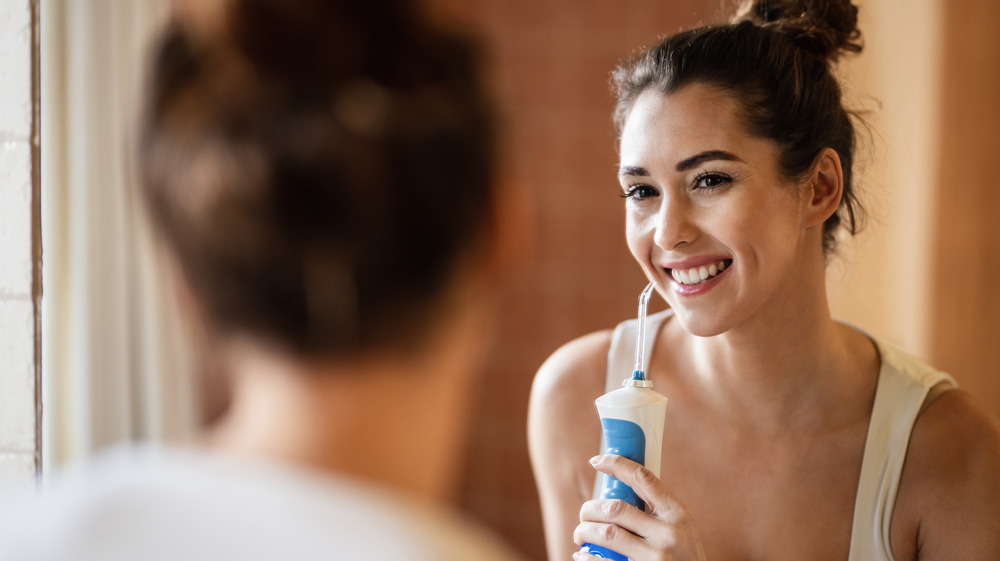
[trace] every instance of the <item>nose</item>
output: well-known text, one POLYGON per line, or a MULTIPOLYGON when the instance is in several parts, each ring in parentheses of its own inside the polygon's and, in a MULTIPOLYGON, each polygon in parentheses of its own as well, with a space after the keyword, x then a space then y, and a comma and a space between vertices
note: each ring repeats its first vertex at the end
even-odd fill
POLYGON ((671 250, 695 240, 698 232, 690 203, 683 197, 676 197, 664 196, 656 218, 656 229, 654 235, 654 244, 665 250, 671 250))

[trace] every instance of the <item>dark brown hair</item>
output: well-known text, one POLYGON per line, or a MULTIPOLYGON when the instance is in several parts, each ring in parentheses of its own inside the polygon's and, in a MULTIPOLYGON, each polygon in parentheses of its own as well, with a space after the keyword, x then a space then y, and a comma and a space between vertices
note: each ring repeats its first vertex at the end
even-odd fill
POLYGON ((614 120, 620 131, 638 96, 650 87, 665 95, 693 83, 702 83, 730 93, 743 104, 745 123, 750 133, 776 142, 780 148, 779 166, 787 178, 799 178, 808 171, 819 152, 828 147, 836 150, 842 162, 844 181, 843 195, 839 209, 824 223, 823 248, 828 253, 834 249, 836 229, 843 224, 852 235, 860 228, 862 212, 853 183, 855 133, 851 118, 843 106, 841 89, 830 68, 843 52, 859 53, 862 48, 857 22, 857 9, 849 0, 752 0, 744 2, 731 23, 701 27, 672 35, 618 67, 612 75, 618 99, 614 120))
POLYGON ((162 34, 151 61, 141 133, 140 160, 143 192, 155 225, 168 244, 214 332, 252 334, 306 355, 336 355, 378 348, 410 347, 426 330, 451 286, 456 266, 490 230, 492 187, 492 116, 480 82, 475 45, 428 25, 408 2, 394 0, 348 1, 322 0, 228 0, 214 24, 178 19, 162 34))

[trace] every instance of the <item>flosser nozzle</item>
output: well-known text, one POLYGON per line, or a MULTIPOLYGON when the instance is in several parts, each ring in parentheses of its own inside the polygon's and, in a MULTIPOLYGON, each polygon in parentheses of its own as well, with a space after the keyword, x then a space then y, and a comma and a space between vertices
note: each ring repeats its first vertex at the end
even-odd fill
POLYGON ((637 320, 638 320, 637 335, 634 368, 631 378, 627 379, 623 385, 637 387, 652 387, 652 383, 646 379, 644 368, 644 352, 645 328, 647 313, 647 306, 651 295, 656 285, 655 281, 650 283, 641 293, 639 297, 637 320))

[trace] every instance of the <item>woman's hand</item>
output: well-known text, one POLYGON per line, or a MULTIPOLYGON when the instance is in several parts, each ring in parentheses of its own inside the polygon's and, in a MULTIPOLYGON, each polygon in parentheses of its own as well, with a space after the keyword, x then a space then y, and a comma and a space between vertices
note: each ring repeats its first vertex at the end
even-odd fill
MULTIPOLYGON (((706 561, 698 533, 686 508, 670 495, 656 476, 646 468, 624 457, 613 455, 600 455, 589 460, 598 471, 616 478, 633 489, 648 504, 649 512, 644 512, 623 501, 615 499, 600 499, 587 501, 580 510, 580 523, 574 531, 574 541, 579 545, 589 543, 602 546, 626 556, 633 561, 706 561)), ((598 558, 578 551, 573 557, 579 561, 598 558)))

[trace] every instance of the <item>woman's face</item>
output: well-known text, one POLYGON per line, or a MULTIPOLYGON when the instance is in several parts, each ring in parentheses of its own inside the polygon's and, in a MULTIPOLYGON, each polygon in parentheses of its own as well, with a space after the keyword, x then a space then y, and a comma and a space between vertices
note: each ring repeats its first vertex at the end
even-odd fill
POLYGON ((711 336, 732 330, 754 317, 778 296, 784 299, 794 294, 802 277, 798 266, 806 248, 804 218, 806 202, 799 185, 783 177, 778 168, 776 143, 749 135, 739 118, 740 102, 719 90, 694 83, 666 96, 651 89, 640 95, 622 129, 619 178, 626 201, 627 242, 633 255, 673 309, 682 325, 694 335, 711 336))

